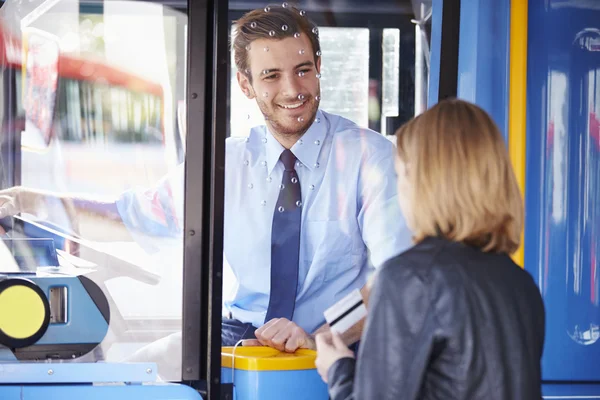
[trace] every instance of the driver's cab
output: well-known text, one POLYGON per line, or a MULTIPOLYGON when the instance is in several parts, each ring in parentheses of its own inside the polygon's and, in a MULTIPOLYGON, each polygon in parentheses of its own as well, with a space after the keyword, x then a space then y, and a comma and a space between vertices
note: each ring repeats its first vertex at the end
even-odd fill
POLYGON ((0 372, 7 363, 102 363, 113 367, 98 372, 92 381, 177 381, 182 381, 183 219, 183 181, 179 180, 184 155, 177 99, 184 97, 186 14, 159 3, 128 1, 97 3, 65 0, 61 1, 5 2, 0 11, 0 65, 2 76, 0 95, 2 130, 0 137, 0 195, 5 198, 23 190, 9 201, 11 211, 0 220, 0 308, 0 358, 0 372), (133 364, 140 348, 163 339, 173 348, 167 360, 146 360, 133 364), (161 215, 157 205, 166 201, 158 190, 175 175, 169 199, 172 215, 161 215), (154 218, 141 227, 134 209, 146 210, 154 218))

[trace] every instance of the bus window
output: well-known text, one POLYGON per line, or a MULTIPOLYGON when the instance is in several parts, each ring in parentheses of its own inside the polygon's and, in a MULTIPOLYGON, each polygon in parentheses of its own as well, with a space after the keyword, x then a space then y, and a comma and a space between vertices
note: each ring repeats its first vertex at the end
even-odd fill
MULTIPOLYGON (((19 202, 20 212, 7 227, 5 238, 25 236, 29 238, 51 240, 55 246, 61 276, 84 275, 95 282, 106 297, 110 308, 110 331, 97 349, 74 361, 122 362, 131 359, 141 347, 181 331, 183 270, 183 181, 179 179, 184 154, 177 128, 177 102, 186 92, 184 74, 186 14, 158 2, 130 1, 104 2, 99 8, 84 1, 58 1, 49 6, 42 0, 25 2, 5 2, 0 11, 0 55, 3 59, 1 160, 2 188, 17 186, 34 200, 19 202), (54 70, 56 81, 56 112, 37 113, 48 101, 43 84, 54 83, 50 78, 32 87, 29 79, 42 77, 41 71, 29 71, 23 54, 23 29, 34 29, 57 38, 58 52, 54 70), (28 146, 23 136, 25 118, 32 118, 44 132, 51 132, 43 146, 28 146)), ((181 353, 166 360, 144 360, 159 363, 160 377, 167 380, 181 380, 181 353)))

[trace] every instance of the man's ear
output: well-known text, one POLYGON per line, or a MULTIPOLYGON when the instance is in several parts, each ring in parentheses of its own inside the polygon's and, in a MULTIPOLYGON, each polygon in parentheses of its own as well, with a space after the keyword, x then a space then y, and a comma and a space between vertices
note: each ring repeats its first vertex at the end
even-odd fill
POLYGON ((246 96, 249 100, 255 98, 254 90, 253 89, 248 77, 244 74, 239 71, 238 70, 236 74, 239 86, 242 91, 246 96))

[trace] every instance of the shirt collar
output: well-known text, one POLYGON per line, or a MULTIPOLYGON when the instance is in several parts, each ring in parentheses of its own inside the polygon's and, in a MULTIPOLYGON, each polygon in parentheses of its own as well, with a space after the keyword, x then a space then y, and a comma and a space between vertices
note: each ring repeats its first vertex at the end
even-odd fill
MULTIPOLYGON (((318 110, 313 123, 300 139, 295 143, 291 150, 298 160, 305 167, 312 171, 315 167, 325 138, 327 134, 327 122, 321 110, 318 110)), ((265 127, 266 149, 266 157, 268 173, 271 174, 274 168, 277 163, 284 148, 274 137, 268 128, 269 127, 265 127)))

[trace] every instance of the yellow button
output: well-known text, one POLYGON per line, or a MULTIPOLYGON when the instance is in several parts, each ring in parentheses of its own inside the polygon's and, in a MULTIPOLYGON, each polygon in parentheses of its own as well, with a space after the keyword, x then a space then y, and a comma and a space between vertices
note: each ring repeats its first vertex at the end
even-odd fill
POLYGON ((36 334, 42 326, 45 318, 45 309, 43 300, 38 293, 29 287, 21 285, 15 285, 7 288, 0 292, 0 330, 9 337, 16 339, 26 339, 36 334))

